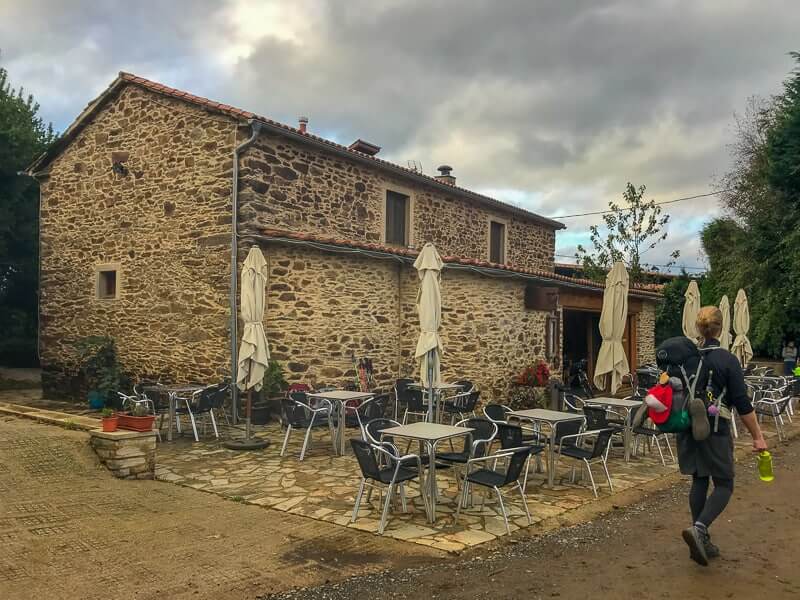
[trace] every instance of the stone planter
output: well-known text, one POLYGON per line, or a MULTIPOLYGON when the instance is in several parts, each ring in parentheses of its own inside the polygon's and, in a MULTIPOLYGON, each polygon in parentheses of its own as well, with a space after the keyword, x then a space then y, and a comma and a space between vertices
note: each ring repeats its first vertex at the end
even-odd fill
POLYGON ((154 479, 156 459, 156 433, 152 431, 140 432, 125 431, 105 432, 97 429, 90 432, 90 443, 101 461, 112 473, 116 477, 124 479, 154 479))

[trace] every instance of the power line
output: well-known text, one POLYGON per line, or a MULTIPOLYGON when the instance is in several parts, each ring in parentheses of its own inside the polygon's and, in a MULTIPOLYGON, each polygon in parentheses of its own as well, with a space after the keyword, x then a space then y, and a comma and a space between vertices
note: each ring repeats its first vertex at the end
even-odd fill
MULTIPOLYGON (((655 203, 656 206, 664 205, 674 203, 712 196, 734 190, 731 188, 707 193, 660 202, 655 203)), ((550 217, 552 219, 556 220, 579 217, 586 216, 599 215, 612 213, 617 211, 607 210, 598 211, 550 217)), ((620 210, 630 210, 630 208, 624 208, 620 210)))
MULTIPOLYGON (((653 264, 648 266, 656 267, 660 267, 670 269, 681 269, 702 271, 706 271, 707 269, 703 267, 692 267, 680 265, 669 265, 653 264)), ((554 254, 555 257, 568 258, 574 259, 576 256, 572 255, 554 254)), ((575 267, 580 268, 581 265, 575 263, 575 267)))

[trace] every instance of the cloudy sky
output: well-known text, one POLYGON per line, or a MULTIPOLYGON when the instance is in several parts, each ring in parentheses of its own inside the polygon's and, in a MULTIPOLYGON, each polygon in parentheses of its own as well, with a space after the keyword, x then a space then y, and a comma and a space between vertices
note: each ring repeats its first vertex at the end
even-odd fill
MULTIPOLYGON (((800 49, 800 3, 796 0, 472 0, 430 1, 394 0, 173 0, 169 1, 53 0, 0 0, 0 61, 10 72, 12 82, 35 94, 45 117, 62 131, 80 111, 121 69, 293 124, 299 114, 309 115, 313 132, 346 144, 359 137, 381 145, 381 156, 402 164, 416 159, 429 174, 441 163, 451 164, 460 184, 551 217, 606 208, 608 200, 618 199, 627 181, 648 186, 648 196, 660 201, 709 192, 728 164, 734 112, 742 111, 749 96, 774 94, 793 65, 786 52, 800 49)), ((714 197, 671 205, 670 239, 648 259, 658 265, 677 247, 687 268, 703 266, 696 231, 718 211, 714 197)), ((565 220, 570 229, 559 234, 557 254, 571 255, 597 216, 565 220)))

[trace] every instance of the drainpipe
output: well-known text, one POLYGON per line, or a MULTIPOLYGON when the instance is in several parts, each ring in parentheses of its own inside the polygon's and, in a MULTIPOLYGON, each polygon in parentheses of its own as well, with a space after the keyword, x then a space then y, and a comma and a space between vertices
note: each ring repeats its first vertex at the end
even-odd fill
POLYGON ((256 140, 261 128, 261 123, 250 119, 248 123, 251 128, 251 136, 235 148, 233 152, 232 185, 231 267, 230 296, 230 307, 231 315, 230 319, 231 339, 231 370, 232 412, 234 425, 238 422, 238 389, 236 382, 238 359, 238 312, 237 293, 238 271, 238 191, 239 159, 240 153, 251 145, 256 140))

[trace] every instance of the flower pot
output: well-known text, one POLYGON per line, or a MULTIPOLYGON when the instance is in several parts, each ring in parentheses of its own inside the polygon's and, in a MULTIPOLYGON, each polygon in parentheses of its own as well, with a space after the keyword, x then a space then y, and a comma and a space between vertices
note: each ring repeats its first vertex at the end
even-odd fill
POLYGON ((155 415, 140 416, 136 416, 125 414, 119 414, 118 417, 119 420, 118 425, 119 429, 143 432, 152 430, 155 417, 155 415))
POLYGON ((97 390, 90 390, 87 396, 90 409, 94 409, 97 410, 102 409, 105 405, 105 397, 103 393, 97 390))
POLYGON ((117 430, 119 422, 119 417, 116 415, 109 417, 104 417, 101 419, 103 432, 113 432, 117 430))

